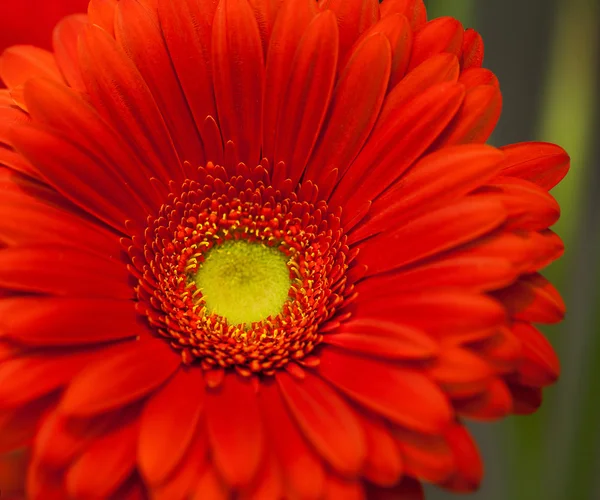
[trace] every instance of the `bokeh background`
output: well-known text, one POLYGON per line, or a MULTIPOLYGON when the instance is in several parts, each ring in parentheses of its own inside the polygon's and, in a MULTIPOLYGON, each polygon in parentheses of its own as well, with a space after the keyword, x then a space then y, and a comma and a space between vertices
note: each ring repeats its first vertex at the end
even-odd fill
MULTIPOLYGON (((565 257, 547 269, 546 274, 563 294, 568 307, 567 318, 563 323, 545 330, 562 359, 562 376, 558 384, 546 391, 543 408, 533 416, 512 418, 499 423, 472 426, 485 459, 486 475, 481 491, 470 497, 474 500, 600 500, 600 0, 426 0, 430 18, 447 15, 458 18, 467 27, 473 27, 483 35, 486 48, 485 65, 498 75, 504 98, 503 116, 490 142, 496 145, 531 140, 556 142, 566 148, 573 160, 570 174, 553 192, 562 207, 562 218, 554 228, 566 242, 565 257)), ((87 0, 0 0, 0 51, 9 43, 30 43, 50 47, 51 27, 63 14, 85 10, 87 0)), ((427 500, 450 500, 457 497, 431 488, 427 500)))

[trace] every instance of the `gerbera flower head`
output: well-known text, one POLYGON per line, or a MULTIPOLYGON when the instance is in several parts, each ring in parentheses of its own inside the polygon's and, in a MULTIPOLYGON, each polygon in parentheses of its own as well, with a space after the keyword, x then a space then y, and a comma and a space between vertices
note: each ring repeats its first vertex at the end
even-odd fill
POLYGON ((476 489, 483 473, 479 454, 464 422, 534 412, 541 403, 542 388, 556 380, 559 369, 555 353, 533 323, 557 323, 565 311, 559 294, 538 271, 563 253, 562 242, 549 228, 559 217, 559 206, 548 192, 566 173, 570 159, 560 147, 544 143, 522 143, 498 149, 485 144, 500 114, 501 96, 495 75, 483 67, 482 37, 450 17, 428 21, 422 0, 91 0, 87 15, 67 17, 56 27, 54 52, 27 46, 9 48, 0 59, 0 75, 8 88, 0 93, 0 158, 2 182, 0 241, 0 474, 4 489, 17 490, 20 469, 27 498, 297 499, 422 498, 423 481, 462 493, 476 489))

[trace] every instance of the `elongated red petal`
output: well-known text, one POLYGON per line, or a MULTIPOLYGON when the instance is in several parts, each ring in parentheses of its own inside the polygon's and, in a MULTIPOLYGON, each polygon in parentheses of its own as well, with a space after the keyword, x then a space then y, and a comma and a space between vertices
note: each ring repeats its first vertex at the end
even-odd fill
POLYGON ((85 87, 82 79, 78 61, 77 46, 78 38, 88 21, 87 15, 76 14, 66 17, 58 23, 53 32, 53 48, 56 62, 64 78, 71 87, 79 91, 84 91, 85 87))
POLYGON ((507 314, 504 308, 499 302, 481 294, 456 290, 432 290, 387 297, 383 301, 378 294, 379 287, 366 288, 370 280, 367 280, 354 306, 357 317, 363 314, 397 322, 422 330, 442 342, 452 344, 469 340, 481 340, 493 335, 498 328, 504 326, 507 314))
POLYGON ((381 420, 366 416, 361 413, 360 415, 367 442, 367 457, 365 463, 363 474, 370 481, 381 486, 392 486, 397 483, 403 472, 403 461, 399 450, 395 443, 388 426, 381 420))
POLYGON ((313 18, 317 13, 317 3, 311 0, 285 0, 282 4, 275 22, 267 52, 263 101, 263 110, 262 153, 264 157, 273 158, 276 145, 277 126, 282 108, 286 103, 283 98, 287 90, 289 79, 294 67, 289 62, 293 59, 300 42, 313 18))
POLYGON ((129 275, 124 265, 67 247, 43 245, 45 246, 9 248, 0 250, 0 286, 7 289, 29 292, 38 292, 61 296, 69 296, 122 299, 133 299, 133 291, 128 284, 129 275))
POLYGON ((84 345, 130 338, 144 334, 145 328, 138 320, 132 302, 123 300, 99 299, 95 300, 66 298, 53 298, 13 297, 0 300, 0 336, 9 337, 27 345, 40 346, 84 345))
POLYGON ((9 88, 17 87, 24 84, 28 80, 35 77, 42 77, 62 82, 63 78, 51 52, 34 46, 14 46, 5 50, 0 57, 0 77, 9 88))
POLYGON ((356 474, 362 465, 366 452, 366 443, 363 429, 350 406, 329 386, 318 377, 307 373, 304 380, 298 381, 285 372, 278 372, 276 378, 285 402, 306 437, 314 447, 330 465, 343 474, 356 474))
POLYGON ((404 172, 431 144, 456 112, 463 98, 463 90, 461 85, 453 84, 441 84, 430 88, 398 109, 373 135, 351 166, 339 184, 331 200, 334 205, 346 199, 344 215, 349 221, 356 210, 363 202, 373 200, 404 172), (403 137, 403 141, 398 141, 398 137, 403 137))
POLYGON ((241 161, 253 166, 260 161, 261 133, 262 121, 261 117, 264 74, 265 73, 260 33, 252 9, 246 0, 222 0, 217 8, 213 24, 212 44, 211 48, 213 71, 213 81, 220 124, 224 141, 232 140, 235 144, 241 161))
POLYGON ((435 148, 459 144, 470 144, 483 143, 488 139, 495 127, 500 116, 502 105, 502 98, 499 88, 493 85, 482 85, 468 89, 461 108, 448 127, 440 137, 434 146, 435 148))
POLYGON ((345 61, 346 55, 354 43, 362 33, 379 20, 380 15, 378 1, 376 0, 324 0, 321 4, 322 8, 330 9, 336 14, 340 31, 340 61, 345 61))
POLYGON ((112 36, 114 36, 114 22, 117 5, 118 0, 90 0, 88 7, 88 15, 90 23, 98 25, 106 31, 112 36))
POLYGON ((506 219, 506 212, 503 204, 498 201, 484 197, 469 197, 428 213, 396 229, 388 230, 365 242, 360 247, 359 262, 368 265, 368 274, 376 274, 399 268, 458 246, 482 236, 498 227, 506 219), (412 245, 401 245, 406 241, 410 241, 412 245))
POLYGON ((380 9, 382 18, 388 16, 396 14, 401 14, 407 17, 411 24, 412 29, 415 30, 427 22, 427 14, 424 2, 423 0, 383 0, 380 5, 380 9))
POLYGON ((297 425, 293 420, 283 401, 276 384, 265 384, 261 387, 259 399, 266 426, 269 430, 269 441, 277 460, 281 467, 285 484, 300 498, 310 500, 321 498, 324 486, 325 473, 322 461, 309 446, 297 425))
POLYGON ((199 420, 204 408, 205 391, 200 373, 195 370, 189 370, 181 369, 159 392, 150 399, 144 408, 140 420, 140 433, 137 447, 138 461, 141 472, 150 484, 156 484, 162 482, 176 467, 180 462, 197 431, 199 420))
POLYGON ((124 423, 108 434, 103 436, 92 443, 69 469, 66 475, 66 483, 69 494, 75 498, 92 498, 96 496, 103 498, 109 497, 129 475, 135 466, 135 447, 137 439, 139 426, 137 421, 133 421, 124 423))
POLYGON ((454 425, 445 433, 445 437, 452 451, 455 463, 455 471, 451 479, 443 485, 452 491, 466 493, 471 492, 476 490, 480 483, 483 475, 483 467, 482 460, 476 445, 467 429, 461 425, 454 425))
POLYGON ((473 68, 480 68, 483 62, 484 54, 484 47, 482 38, 480 34, 472 28, 467 28, 464 33, 461 55, 461 67, 463 71, 473 68))
POLYGON ((500 291, 495 294, 507 307, 509 312, 514 318, 519 320, 540 323, 555 323, 561 321, 564 316, 566 307, 560 295, 551 283, 545 278, 539 274, 535 273, 523 277, 512 286, 500 291))
POLYGON ((527 142, 501 147, 505 154, 505 162, 502 173, 504 175, 517 177, 531 181, 548 190, 555 186, 566 174, 570 166, 570 159, 567 153, 559 146, 552 144, 540 142, 527 142))
POLYGON ((482 184, 500 170, 503 154, 498 150, 488 146, 466 145, 451 148, 447 148, 426 156, 411 168, 399 183, 378 199, 373 205, 368 218, 352 235, 351 240, 355 241, 397 224, 401 221, 414 218, 435 207, 452 201, 482 184))
POLYGON ((410 68, 414 68, 427 59, 438 53, 447 52, 458 56, 462 48, 464 28, 459 21, 450 17, 441 17, 430 21, 418 29, 415 34, 410 68))
POLYGON ((518 322, 513 326, 512 331, 517 338, 521 341, 522 349, 523 359, 518 369, 518 379, 523 385, 527 385, 535 387, 541 387, 549 385, 556 381, 560 372, 560 365, 559 360, 551 344, 546 338, 538 329, 527 323, 518 322))
MULTIPOLYGON (((217 116, 212 83, 212 66, 210 52, 210 42, 212 34, 212 24, 218 1, 212 0, 199 2, 195 0, 183 0, 176 3, 171 0, 158 0, 158 13, 160 21, 160 25, 174 68, 198 130, 202 130, 207 116, 217 116)), ((205 153, 210 152, 210 138, 202 134, 205 153)), ((208 161, 219 161, 215 157, 206 155, 208 161)))
POLYGON ((199 135, 185 97, 182 92, 156 18, 156 13, 145 8, 135 0, 122 0, 118 3, 115 26, 115 33, 118 44, 133 61, 151 92, 164 120, 179 156, 194 165, 204 164, 204 154, 199 135))
POLYGON ((96 26, 89 26, 80 38, 79 54, 83 79, 92 103, 99 112, 116 127, 129 144, 134 145, 136 152, 147 164, 151 165, 156 177, 160 178, 166 184, 170 180, 180 180, 183 174, 179 160, 167 127, 150 90, 132 61, 105 31, 96 26))
POLYGON ((294 186, 300 180, 307 160, 318 138, 329 104, 335 78, 338 54, 338 31, 335 17, 330 11, 325 11, 314 18, 301 39, 295 54, 288 85, 281 104, 276 131, 275 162, 283 161, 287 166, 287 172, 294 186))
POLYGON ((224 380, 218 388, 207 391, 206 412, 208 435, 215 463, 227 482, 233 486, 240 486, 249 484, 256 474, 264 453, 264 432, 259 411, 257 396, 251 382, 233 373, 226 375, 224 380))
POLYGON ((121 346, 121 352, 114 353, 108 358, 95 362, 75 377, 66 391, 60 405, 61 412, 75 416, 89 416, 120 407, 137 400, 153 391, 172 375, 180 363, 180 357, 161 339, 145 339, 141 341, 131 341, 121 346))
POLYGON ((426 432, 438 432, 451 420, 451 410, 449 404, 444 395, 430 379, 415 370, 400 368, 393 365, 343 352, 334 348, 329 348, 322 351, 319 373, 347 395, 372 411, 402 425, 426 432))
POLYGON ((391 47, 387 38, 382 33, 376 33, 364 41, 352 54, 338 81, 334 92, 327 122, 321 137, 307 168, 306 179, 321 181, 334 166, 343 175, 362 147, 375 123, 384 99, 391 70, 391 47), (363 79, 367 70, 370 76, 368 80, 363 79))

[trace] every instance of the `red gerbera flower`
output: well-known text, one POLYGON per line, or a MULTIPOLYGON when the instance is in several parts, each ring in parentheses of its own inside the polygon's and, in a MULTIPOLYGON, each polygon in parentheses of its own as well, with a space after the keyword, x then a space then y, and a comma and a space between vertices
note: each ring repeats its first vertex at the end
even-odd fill
POLYGON ((462 493, 478 487, 483 466, 463 419, 493 420, 514 413, 530 413, 540 405, 542 388, 557 379, 559 363, 549 344, 532 324, 560 321, 565 310, 558 293, 537 271, 562 254, 562 241, 548 229, 559 217, 559 207, 548 192, 566 173, 570 159, 560 147, 542 143, 523 143, 499 149, 484 145, 500 114, 501 98, 496 76, 482 67, 483 47, 480 36, 449 17, 428 21, 422 0, 227 0, 91 0, 87 17, 68 17, 55 28, 56 52, 24 47, 3 54, 0 73, 8 88, 0 97, 0 157, 3 193, 0 203, 0 446, 3 468, 26 469, 26 498, 287 499, 422 498, 422 480, 462 493))

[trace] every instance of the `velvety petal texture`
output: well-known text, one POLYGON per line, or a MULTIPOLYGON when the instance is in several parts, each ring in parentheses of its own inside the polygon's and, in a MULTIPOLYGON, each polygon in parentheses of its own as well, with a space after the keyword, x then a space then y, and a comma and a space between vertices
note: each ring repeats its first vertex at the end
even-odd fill
POLYGON ((502 99, 498 78, 483 66, 484 48, 481 35, 452 18, 428 19, 423 0, 90 0, 86 13, 72 13, 57 24, 50 44, 11 45, 0 57, 0 168, 0 490, 32 500, 128 499, 423 500, 426 481, 458 494, 476 490, 484 467, 465 420, 489 421, 538 409, 544 389, 560 375, 560 361, 536 324, 560 322, 566 310, 559 293, 540 272, 563 253, 563 244, 551 228, 561 210, 549 191, 568 173, 569 157, 560 146, 539 142, 495 147, 485 144, 501 115, 502 99), (231 259, 210 290, 210 262, 231 259), (233 304, 235 292, 244 296, 233 316, 214 305, 233 304), (251 317, 263 300, 279 300, 278 307, 251 317))

